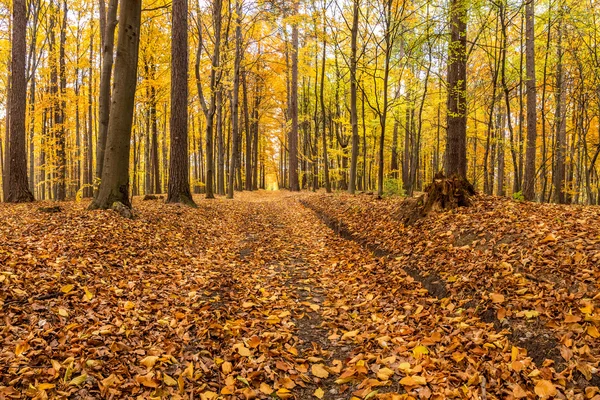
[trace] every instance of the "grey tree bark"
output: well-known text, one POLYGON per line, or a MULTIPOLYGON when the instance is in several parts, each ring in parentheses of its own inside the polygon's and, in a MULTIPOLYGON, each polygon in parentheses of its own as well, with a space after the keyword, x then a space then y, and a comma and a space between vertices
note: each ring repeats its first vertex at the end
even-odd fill
POLYGON ((111 79, 113 67, 114 55, 114 44, 115 30, 117 23, 117 18, 118 0, 110 0, 104 24, 105 24, 104 31, 100 33, 103 38, 102 61, 99 95, 99 123, 98 141, 96 149, 96 176, 97 180, 101 180, 102 176, 107 138, 107 133, 109 126, 111 103, 111 79))
POLYGON ((5 198, 6 202, 14 203, 29 202, 35 200, 28 186, 26 147, 26 130, 25 126, 27 86, 26 81, 26 35, 27 15, 26 0, 13 0, 12 49, 11 70, 12 74, 10 114, 11 116, 9 134, 9 141, 10 145, 7 153, 8 161, 8 183, 5 198))
POLYGON ((107 209, 113 207, 114 203, 119 202, 129 209, 131 205, 129 194, 129 166, 131 135, 137 77, 141 12, 141 0, 129 0, 121 5, 119 16, 120 26, 114 70, 114 86, 112 98, 104 159, 102 177, 96 198, 90 205, 89 209, 107 209))
POLYGON ((188 6, 187 0, 172 0, 171 79, 170 158, 169 177, 167 203, 181 203, 195 207, 190 190, 189 171, 188 130, 188 42, 187 22, 188 6))
POLYGON ((526 156, 523 189, 523 195, 525 199, 531 201, 535 199, 535 178, 537 129, 536 90, 535 55, 535 32, 534 28, 535 8, 535 0, 526 0, 526 41, 525 45, 526 57, 526 85, 527 107, 527 133, 526 156))

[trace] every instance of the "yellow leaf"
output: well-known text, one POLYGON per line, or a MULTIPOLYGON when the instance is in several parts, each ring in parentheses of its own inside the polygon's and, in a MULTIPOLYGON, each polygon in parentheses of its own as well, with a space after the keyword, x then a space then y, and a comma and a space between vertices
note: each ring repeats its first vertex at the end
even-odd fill
POLYGON ((399 364, 397 368, 401 371, 405 373, 409 373, 411 371, 411 367, 410 363, 406 362, 403 362, 399 364))
POLYGON ((147 374, 142 376, 143 375, 137 375, 135 379, 138 383, 144 386, 154 388, 158 387, 158 382, 157 382, 153 379, 155 375, 151 372, 147 374))
POLYGON ((193 362, 190 362, 180 377, 184 378, 186 377, 190 379, 193 379, 194 371, 194 366, 193 362))
POLYGON ((523 313, 526 317, 527 319, 531 319, 539 316, 539 312, 534 310, 525 310, 527 311, 523 311, 523 313))
POLYGON ((239 354, 244 357, 250 357, 252 354, 250 350, 242 343, 238 343, 233 346, 234 349, 237 349, 239 354))
POLYGON ((385 381, 389 380, 390 377, 394 375, 394 371, 388 368, 381 368, 376 374, 379 380, 385 381))
POLYGON ((545 398, 553 396, 557 394, 557 392, 556 388, 553 383, 547 380, 542 380, 538 381, 534 389, 535 393, 541 398, 545 398))
POLYGON ((153 368, 159 358, 160 357, 154 356, 148 356, 146 357, 140 361, 140 365, 141 364, 145 366, 149 369, 153 368))
POLYGON ((544 243, 555 242, 557 241, 556 236, 555 238, 554 234, 551 233, 547 235, 540 243, 544 243))
POLYGON ((493 303, 502 303, 506 300, 505 299, 504 295, 496 293, 492 293, 491 292, 490 297, 493 303))
POLYGON ((67 310, 63 308, 59 308, 58 310, 58 314, 61 316, 66 317, 70 316, 69 315, 67 310))
POLYGON ((418 345, 420 346, 416 346, 413 350, 413 354, 415 358, 419 358, 424 355, 429 354, 429 352, 428 348, 422 345, 418 345))
POLYGON ((126 310, 130 310, 134 308, 136 304, 131 301, 126 301, 124 304, 124 309, 126 310))
POLYGON ((421 386, 426 384, 426 380, 424 377, 418 376, 406 376, 400 380, 400 384, 404 385, 405 386, 421 386))
POLYGON ((256 306, 256 304, 252 302, 244 302, 242 305, 243 308, 250 308, 254 306, 256 306))
POLYGON ((73 290, 74 286, 73 284, 68 284, 61 287, 61 292, 67 294, 73 290))
POLYGON ((84 292, 85 292, 84 296, 84 300, 89 301, 93 300, 94 294, 89 291, 87 287, 84 287, 84 292))
POLYGON ((78 386, 84 383, 87 379, 87 374, 83 374, 79 376, 75 378, 74 378, 69 382, 69 386, 78 386))
POLYGON ((55 384, 47 383, 41 383, 43 384, 39 384, 37 387, 38 390, 46 390, 51 389, 55 387, 55 384))
POLYGON ((325 379, 329 377, 329 373, 325 368, 323 364, 313 364, 311 368, 311 371, 314 376, 325 379))
POLYGON ((600 337, 600 333, 595 325, 591 325, 589 327, 588 325, 587 331, 588 335, 592 336, 590 337, 596 338, 600 337))
POLYGON ((267 318, 266 322, 270 324, 277 324, 281 321, 279 317, 275 315, 271 315, 267 318))
POLYGON ((167 374, 163 374, 163 382, 168 386, 175 386, 177 385, 177 381, 168 375, 167 374))
POLYGON ((205 392, 200 394, 200 399, 203 400, 212 400, 217 399, 218 395, 217 393, 211 391, 207 391, 205 392))
POLYGON ((324 390, 319 387, 314 391, 313 395, 319 399, 322 399, 324 396, 324 390))
POLYGON ((222 371, 224 374, 228 374, 232 372, 232 365, 231 363, 226 361, 221 366, 222 371))
POLYGON ((586 314, 590 314, 592 313, 594 308, 593 304, 589 303, 585 303, 585 306, 578 309, 583 313, 586 314))
POLYGON ((276 392, 279 397, 284 400, 289 398, 293 396, 292 395, 290 391, 288 389, 284 388, 281 388, 276 392))
POLYGON ((21 342, 17 344, 15 350, 15 355, 18 356, 27 351, 30 347, 28 343, 26 342, 21 342))
POLYGON ((343 340, 356 337, 358 335, 359 331, 360 330, 356 330, 352 331, 349 331, 343 334, 341 338, 341 340, 343 340))
POLYGON ((263 381, 260 385, 260 391, 266 395, 270 395, 274 390, 270 385, 264 382, 263 381))

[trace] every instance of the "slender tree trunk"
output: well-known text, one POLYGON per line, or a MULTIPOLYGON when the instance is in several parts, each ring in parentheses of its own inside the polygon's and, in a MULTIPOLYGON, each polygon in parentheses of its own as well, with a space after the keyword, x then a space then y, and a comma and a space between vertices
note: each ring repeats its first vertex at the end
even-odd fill
POLYGON ((131 207, 129 195, 129 159, 137 75, 141 10, 141 0, 129 0, 121 5, 119 19, 122 29, 119 30, 114 76, 115 76, 107 136, 105 157, 102 177, 97 196, 90 206, 90 210, 99 208, 106 209, 111 208, 115 202, 120 202, 126 207, 131 207))
POLYGON ((168 189, 167 203, 180 203, 195 206, 190 190, 189 167, 188 132, 188 31, 187 15, 188 11, 188 5, 187 0, 172 0, 172 31, 171 54, 171 82, 170 159, 168 189))
MULTIPOLYGON (((289 169, 290 191, 300 191, 298 171, 298 62, 299 40, 299 31, 298 22, 294 21, 292 25, 292 43, 291 66, 290 101, 290 106, 291 126, 289 136, 289 169)), ((293 7, 295 16, 298 12, 298 0, 294 0, 293 7)))
MULTIPOLYGON (((83 136, 83 143, 85 155, 84 167, 83 194, 83 198, 89 198, 93 196, 93 158, 92 151, 93 131, 94 127, 93 122, 93 77, 94 55, 94 36, 91 34, 89 51, 90 53, 88 75, 88 82, 87 115, 88 119, 87 124, 87 131, 83 136)), ((92 16, 93 14, 93 6, 92 8, 92 16)))
MULTIPOLYGON (((322 137, 324 173, 325 188, 327 193, 331 193, 331 186, 329 172, 328 147, 327 142, 327 120, 324 96, 325 80, 326 58, 326 50, 327 44, 326 35, 326 31, 324 31, 323 38, 321 70, 320 101, 322 125, 322 137)), ((325 8, 325 0, 324 1, 323 12, 324 24, 326 19, 325 8)))
MULTIPOLYGON (((106 15, 105 29, 101 34, 103 39, 102 48, 102 61, 99 96, 99 123, 100 121, 96 151, 96 177, 99 182, 102 179, 105 154, 111 107, 111 79, 113 67, 113 61, 115 29, 117 24, 117 18, 118 0, 109 0, 108 11, 106 15)), ((96 181, 95 186, 100 183, 96 181)))
POLYGON ((236 5, 237 17, 235 35, 235 57, 234 66, 233 89, 231 105, 232 141, 228 181, 227 198, 231 200, 234 196, 236 173, 238 166, 238 159, 240 135, 239 128, 239 96, 240 74, 242 51, 241 13, 241 0, 237 0, 236 5))
POLYGON ((245 160, 245 190, 250 191, 252 190, 252 142, 253 136, 251 130, 250 116, 248 102, 247 73, 248 72, 244 70, 242 77, 243 103, 243 107, 246 139, 245 160))
POLYGON ((467 21, 467 6, 465 0, 451 0, 450 9, 451 40, 449 46, 448 76, 447 129, 446 162, 446 176, 455 176, 467 180, 466 143, 466 128, 467 114, 466 91, 466 72, 467 56, 466 51, 467 21))
POLYGON ((67 22, 67 14, 68 12, 66 0, 63 0, 63 13, 60 31, 59 56, 59 92, 55 112, 56 134, 57 149, 56 153, 58 166, 57 164, 56 201, 64 201, 66 198, 66 155, 65 151, 66 139, 65 119, 66 101, 66 71, 65 50, 67 22))
POLYGON ((525 45, 526 57, 526 80, 527 102, 527 135, 526 158, 524 178, 523 195, 525 199, 531 201, 535 199, 536 151, 537 130, 536 89, 535 58, 535 32, 534 28, 535 8, 535 0, 526 0, 526 41, 525 45))
POLYGON ((354 194, 356 186, 357 164, 359 149, 358 121, 357 100, 357 45, 358 31, 359 9, 359 0, 353 0, 353 16, 351 32, 351 45, 350 68, 350 118, 352 134, 351 133, 352 141, 351 153, 350 174, 348 188, 348 193, 354 194))
POLYGON ((566 125, 564 83, 563 68, 563 57, 562 38, 563 34, 562 25, 562 10, 558 20, 557 56, 556 79, 556 109, 555 116, 556 120, 555 125, 556 132, 555 163, 553 177, 555 202, 561 204, 566 203, 565 188, 565 159, 566 137, 566 125))
POLYGON ((13 203, 30 202, 35 200, 28 186, 26 146, 26 130, 25 125, 27 101, 26 64, 26 35, 27 15, 26 0, 13 0, 12 46, 11 51, 12 56, 11 65, 11 98, 10 111, 11 117, 9 135, 9 141, 10 145, 7 153, 8 163, 8 190, 4 200, 13 203))

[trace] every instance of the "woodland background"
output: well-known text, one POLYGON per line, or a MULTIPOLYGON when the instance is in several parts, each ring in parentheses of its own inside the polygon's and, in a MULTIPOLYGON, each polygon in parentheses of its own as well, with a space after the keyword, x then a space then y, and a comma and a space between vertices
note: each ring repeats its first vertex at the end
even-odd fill
MULTIPOLYGON (((237 154, 238 168, 233 180, 236 189, 290 187, 290 148, 297 147, 299 185, 303 189, 325 187, 409 194, 422 189, 444 165, 446 141, 449 3, 442 0, 344 0, 334 1, 306 0, 298 1, 190 1, 188 14, 190 59, 188 112, 190 177, 193 193, 203 193, 210 178, 217 194, 226 193, 232 153, 237 154), (351 179, 352 81, 357 83, 355 102, 358 134, 355 180, 351 179), (236 58, 239 54, 239 122, 231 124, 236 58), (215 139, 207 147, 208 110, 215 139), (290 101, 297 90, 298 116, 292 115, 290 101), (207 178, 207 156, 214 160, 215 174, 207 178), (290 145, 289 132, 297 128, 299 143, 290 145), (232 129, 238 131, 241 139, 233 150, 232 129), (292 66, 297 62, 298 75, 295 81, 292 66)), ((479 192, 523 198, 526 164, 527 113, 534 109, 535 177, 533 200, 567 203, 598 204, 600 185, 596 163, 600 150, 600 58, 597 50, 600 12, 594 1, 527 1, 468 1, 467 60, 467 178, 479 192), (526 73, 526 58, 529 53, 534 74, 526 73), (527 104, 528 93, 534 93, 533 103, 527 104)), ((26 74, 27 78, 26 142, 29 185, 36 199, 89 198, 98 182, 97 140, 102 123, 99 108, 101 69, 107 48, 102 33, 111 22, 105 13, 116 1, 29 0, 28 5, 26 74)), ((143 1, 138 73, 130 161, 130 180, 132 195, 166 192, 169 156, 171 3, 165 0, 143 1)), ((11 1, 0 1, 0 114, 1 164, 5 170, 10 82, 11 1)))

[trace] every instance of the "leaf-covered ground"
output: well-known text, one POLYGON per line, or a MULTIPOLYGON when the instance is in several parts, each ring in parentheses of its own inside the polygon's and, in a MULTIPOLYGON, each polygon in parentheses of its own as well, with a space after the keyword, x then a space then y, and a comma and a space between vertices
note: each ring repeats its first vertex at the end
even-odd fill
POLYGON ((236 201, 197 199, 199 209, 166 205, 158 201, 134 201, 137 219, 125 220, 110 211, 86 211, 83 203, 63 203, 61 212, 47 214, 34 205, 0 205, 0 398, 142 399, 149 398, 198 399, 236 398, 415 399, 600 398, 598 391, 598 285, 600 250, 599 210, 591 208, 541 206, 496 199, 479 199, 472 209, 437 216, 405 230, 396 219, 401 206, 398 200, 375 201, 368 196, 355 197, 261 192, 241 195, 236 201))

